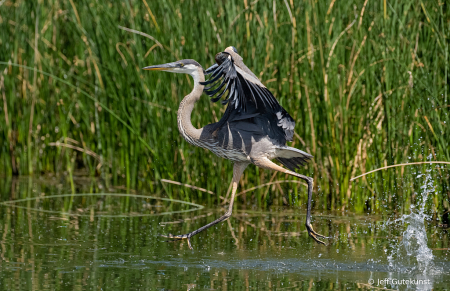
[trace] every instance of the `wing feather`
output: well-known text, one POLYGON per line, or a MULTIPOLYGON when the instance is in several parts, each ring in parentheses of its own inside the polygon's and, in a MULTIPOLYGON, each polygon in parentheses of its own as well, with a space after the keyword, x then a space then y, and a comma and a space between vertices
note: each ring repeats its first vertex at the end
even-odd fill
POLYGON ((269 90, 256 78, 252 75, 247 73, 235 65, 234 61, 231 55, 225 51, 216 55, 216 63, 204 72, 211 77, 201 84, 205 85, 204 92, 210 96, 212 102, 217 102, 224 96, 222 103, 224 105, 228 104, 226 111, 220 121, 216 124, 216 128, 223 126, 227 122, 252 118, 264 118, 270 125, 260 130, 265 130, 267 135, 272 138, 277 139, 280 143, 284 144, 288 141, 292 141, 295 122, 285 109, 281 106, 277 100, 269 90))

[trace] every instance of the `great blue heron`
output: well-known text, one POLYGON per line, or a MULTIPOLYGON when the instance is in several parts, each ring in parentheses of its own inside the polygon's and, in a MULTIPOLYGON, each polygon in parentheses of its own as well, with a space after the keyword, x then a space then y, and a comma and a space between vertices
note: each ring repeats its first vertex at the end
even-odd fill
POLYGON ((187 239, 189 248, 193 249, 190 242, 191 237, 212 226, 229 218, 232 214, 234 200, 239 180, 245 169, 250 163, 262 168, 279 171, 305 180, 308 185, 308 194, 306 226, 309 235, 318 243, 326 244, 317 238, 328 238, 315 232, 311 224, 311 207, 313 178, 296 173, 295 169, 303 165, 308 160, 312 158, 310 154, 295 148, 286 146, 286 141, 292 141, 295 123, 291 116, 285 111, 271 93, 245 65, 234 47, 228 47, 225 51, 216 55, 216 64, 205 71, 199 63, 193 60, 187 59, 165 64, 145 67, 144 70, 163 71, 190 74, 194 80, 194 88, 180 103, 177 117, 179 131, 186 141, 194 145, 208 149, 218 156, 234 161, 232 184, 232 193, 228 210, 224 215, 212 222, 192 232, 182 235, 168 235, 163 237, 179 240, 187 239), (216 102, 226 95, 223 105, 228 103, 226 111, 220 121, 198 129, 191 124, 191 115, 195 104, 200 98, 204 90, 212 98, 212 102, 216 102), (272 162, 274 158, 289 169, 282 167, 272 162), (212 76, 205 83, 205 73, 212 76))

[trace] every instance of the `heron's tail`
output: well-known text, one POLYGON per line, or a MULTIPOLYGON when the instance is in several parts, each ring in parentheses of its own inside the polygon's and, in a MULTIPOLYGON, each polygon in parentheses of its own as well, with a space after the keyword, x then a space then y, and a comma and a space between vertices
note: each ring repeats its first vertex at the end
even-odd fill
POLYGON ((308 161, 309 160, 313 158, 313 156, 305 152, 295 148, 286 146, 280 146, 277 150, 277 160, 286 167, 292 171, 305 165, 308 161))

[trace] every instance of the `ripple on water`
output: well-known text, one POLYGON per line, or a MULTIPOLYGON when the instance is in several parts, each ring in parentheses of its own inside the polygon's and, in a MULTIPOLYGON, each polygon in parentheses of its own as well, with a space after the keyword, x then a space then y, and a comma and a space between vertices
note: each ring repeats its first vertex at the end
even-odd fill
POLYGON ((120 193, 79 193, 75 194, 65 194, 45 196, 38 196, 0 202, 1 205, 25 209, 29 211, 33 211, 60 215, 65 216, 92 217, 105 217, 156 216, 190 212, 200 210, 204 208, 203 206, 195 203, 173 199, 143 195, 120 193), (168 207, 151 203, 151 201, 157 201, 168 202, 172 204, 178 204, 178 207, 168 207), (123 209, 125 203, 133 208, 123 209), (34 205, 24 205, 30 202, 34 202, 34 205), (163 211, 168 208, 174 209, 170 211, 163 211), (74 210, 73 204, 77 206, 74 210), (91 200, 88 198, 96 198, 91 200))

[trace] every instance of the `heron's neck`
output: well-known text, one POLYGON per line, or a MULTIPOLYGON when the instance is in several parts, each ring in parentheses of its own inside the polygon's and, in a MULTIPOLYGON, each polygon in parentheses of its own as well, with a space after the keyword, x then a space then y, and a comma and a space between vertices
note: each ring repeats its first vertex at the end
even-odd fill
POLYGON ((179 131, 186 140, 191 143, 196 140, 199 140, 203 129, 198 129, 192 125, 191 119, 191 115, 195 104, 200 98, 203 92, 204 85, 202 85, 198 82, 205 82, 204 74, 202 68, 197 68, 198 70, 191 74, 194 80, 194 87, 191 93, 186 96, 182 101, 179 106, 177 118, 179 131))

